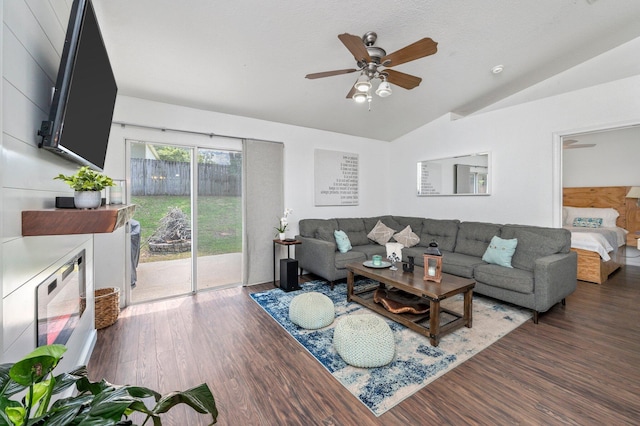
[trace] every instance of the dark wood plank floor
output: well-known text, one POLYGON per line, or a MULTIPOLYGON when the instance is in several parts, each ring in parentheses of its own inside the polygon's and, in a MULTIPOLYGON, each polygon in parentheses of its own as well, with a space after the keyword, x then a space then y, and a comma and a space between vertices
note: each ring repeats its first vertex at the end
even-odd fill
MULTIPOLYGON (((206 381, 213 391, 220 413, 218 425, 385 425, 470 424, 493 425, 612 425, 639 424, 640 417, 640 266, 625 266, 602 285, 579 282, 577 291, 568 298, 566 307, 557 305, 541 317, 538 325, 530 321, 379 417, 375 416, 344 388, 249 297, 249 293, 271 288, 271 284, 201 293, 195 296, 133 306, 124 310, 116 324, 98 332, 98 341, 88 366, 92 379, 106 378, 110 382, 149 386, 163 392, 188 388, 206 381)), ((180 409, 164 420, 167 425, 207 425, 204 416, 192 415, 191 409, 180 409)))

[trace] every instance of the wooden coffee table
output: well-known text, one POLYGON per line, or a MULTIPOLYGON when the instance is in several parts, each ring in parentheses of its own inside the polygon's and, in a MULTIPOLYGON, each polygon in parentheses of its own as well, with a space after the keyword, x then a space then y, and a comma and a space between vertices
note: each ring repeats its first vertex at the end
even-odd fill
POLYGON ((423 281, 424 272, 421 267, 415 266, 414 272, 405 272, 401 269, 392 272, 388 267, 379 269, 366 267, 361 263, 351 263, 346 265, 348 271, 347 280, 347 300, 356 302, 409 328, 429 338, 432 346, 438 346, 440 337, 444 334, 464 326, 472 328, 472 295, 475 284, 474 280, 442 273, 442 283, 423 281), (360 275, 380 282, 379 288, 384 289, 395 288, 419 297, 429 304, 429 312, 422 314, 396 314, 389 311, 379 304, 373 301, 373 296, 375 289, 354 290, 354 275, 360 275), (440 306, 441 301, 458 294, 463 294, 464 300, 463 313, 451 311, 440 306))

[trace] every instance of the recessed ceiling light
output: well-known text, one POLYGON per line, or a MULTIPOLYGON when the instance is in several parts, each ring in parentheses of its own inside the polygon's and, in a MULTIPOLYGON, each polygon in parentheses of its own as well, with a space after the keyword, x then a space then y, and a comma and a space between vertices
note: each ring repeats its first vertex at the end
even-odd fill
POLYGON ((493 74, 497 74, 501 73, 504 69, 504 66, 502 65, 495 65, 491 70, 491 71, 493 74))

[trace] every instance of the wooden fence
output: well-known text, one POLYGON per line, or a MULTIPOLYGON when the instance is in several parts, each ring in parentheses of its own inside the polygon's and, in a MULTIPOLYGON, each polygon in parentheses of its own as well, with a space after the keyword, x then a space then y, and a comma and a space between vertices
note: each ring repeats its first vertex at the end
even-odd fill
MULTIPOLYGON (((170 161, 147 159, 131 159, 131 190, 133 196, 158 196, 162 195, 185 196, 190 194, 191 167, 189 162, 170 161)), ((241 168, 236 165, 225 165, 202 163, 198 163, 198 196, 241 196, 241 168)))

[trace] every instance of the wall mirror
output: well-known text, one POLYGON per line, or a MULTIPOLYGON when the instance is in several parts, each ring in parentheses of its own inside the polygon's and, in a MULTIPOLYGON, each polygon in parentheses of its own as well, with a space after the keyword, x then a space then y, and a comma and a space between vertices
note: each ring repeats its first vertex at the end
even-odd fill
POLYGON ((421 161, 417 163, 417 196, 470 195, 490 195, 490 153, 478 153, 473 154, 438 159, 421 161))

